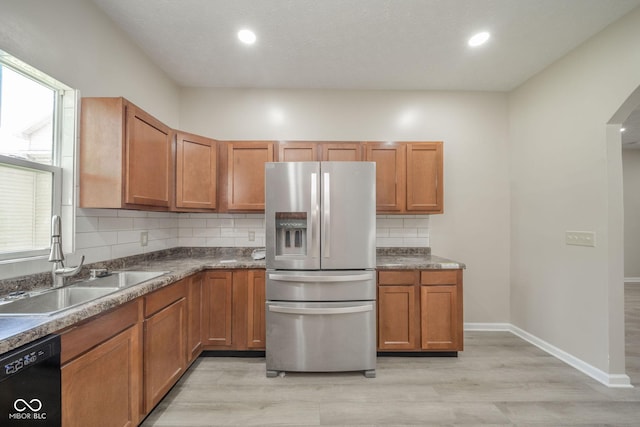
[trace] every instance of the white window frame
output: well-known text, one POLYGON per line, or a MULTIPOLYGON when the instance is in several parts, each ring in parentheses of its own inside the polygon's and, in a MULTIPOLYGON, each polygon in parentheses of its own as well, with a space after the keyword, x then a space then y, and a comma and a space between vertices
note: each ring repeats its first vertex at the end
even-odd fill
MULTIPOLYGON (((52 165, 48 165, 8 156, 0 155, 0 163, 9 166, 52 173, 52 198, 51 203, 52 215, 61 215, 63 191, 63 170, 61 166, 62 158, 63 123, 64 97, 71 96, 76 97, 76 93, 73 89, 5 52, 0 49, 0 64, 37 82, 53 90, 56 94, 54 105, 52 153, 52 165)), ((42 259, 47 257, 50 250, 50 244, 46 248, 23 251, 6 252, 0 253, 0 263, 13 262, 31 259, 42 259)), ((74 114, 72 135, 75 141, 75 129, 77 121, 74 114)), ((63 218, 63 222, 73 225, 73 218, 67 220, 63 218)), ((75 163, 75 148, 73 158, 75 163)), ((72 182, 71 191, 74 191, 72 182)), ((74 169, 72 176, 76 174, 74 169)), ((65 126, 70 124, 65 122, 65 126)))

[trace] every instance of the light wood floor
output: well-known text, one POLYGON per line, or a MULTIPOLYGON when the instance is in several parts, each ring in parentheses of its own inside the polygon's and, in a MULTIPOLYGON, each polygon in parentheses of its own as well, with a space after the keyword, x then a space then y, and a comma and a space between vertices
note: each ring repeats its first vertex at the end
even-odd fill
POLYGON ((628 373, 637 387, 632 389, 610 389, 508 332, 470 332, 465 334, 465 351, 460 353, 458 358, 378 358, 377 379, 367 379, 357 373, 325 374, 289 374, 278 378, 265 378, 264 358, 200 358, 145 421, 142 426, 201 426, 284 425, 303 426, 326 425, 521 426, 640 426, 640 286, 628 286, 626 300, 628 373))

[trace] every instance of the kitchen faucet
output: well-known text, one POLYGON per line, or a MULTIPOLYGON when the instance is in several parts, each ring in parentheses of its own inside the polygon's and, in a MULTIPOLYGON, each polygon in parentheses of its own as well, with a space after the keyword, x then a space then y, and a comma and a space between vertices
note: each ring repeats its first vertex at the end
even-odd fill
POLYGON ((83 255, 79 265, 75 267, 64 267, 64 254, 62 249, 61 232, 61 219, 59 215, 53 215, 52 220, 52 226, 51 249, 48 261, 54 263, 52 270, 52 279, 53 287, 55 288, 64 286, 65 277, 70 277, 79 273, 84 262, 85 257, 83 255))

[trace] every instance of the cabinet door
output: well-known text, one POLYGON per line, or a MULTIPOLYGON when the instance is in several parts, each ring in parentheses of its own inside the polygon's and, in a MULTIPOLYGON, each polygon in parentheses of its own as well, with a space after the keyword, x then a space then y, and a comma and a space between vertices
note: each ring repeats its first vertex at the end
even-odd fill
POLYGON ((318 158, 317 153, 317 144, 312 142, 280 142, 278 145, 278 161, 281 162, 304 161, 317 161, 318 158))
POLYGON ((214 271, 207 274, 203 290, 204 301, 203 328, 203 345, 206 347, 221 348, 231 348, 232 342, 232 273, 227 271, 214 271))
POLYGON ((458 324, 457 308, 457 290, 455 285, 445 285, 441 286, 420 286, 421 298, 421 345, 424 350, 442 350, 457 351, 459 342, 458 339, 458 331, 461 325, 458 324))
POLYGON ((418 212, 443 213, 443 167, 442 142, 430 142, 428 143, 408 143, 406 147, 406 205, 407 211, 418 212))
POLYGON ((61 367, 62 391, 62 425, 69 427, 103 426, 108 427, 129 427, 138 425, 140 414, 142 365, 140 355, 141 327, 139 322, 61 367))
POLYGON ((203 274, 196 274, 190 278, 188 289, 188 301, 187 352, 187 363, 189 364, 197 358, 202 349, 202 324, 203 300, 202 296, 203 284, 203 274))
POLYGON ((217 171, 217 144, 215 140, 180 132, 176 136, 176 209, 181 210, 216 210, 217 171))
POLYGON ((378 350, 414 350, 418 348, 418 318, 416 292, 417 287, 413 285, 388 286, 378 286, 378 350))
POLYGON ((148 414, 183 374, 186 368, 186 301, 184 297, 179 299, 145 320, 144 325, 144 394, 145 410, 148 414))
POLYGON ((344 142, 340 143, 321 143, 321 161, 362 161, 362 153, 361 155, 362 148, 360 143, 352 143, 344 142))
POLYGON ((376 161, 376 200, 377 212, 399 212, 404 210, 405 200, 405 146, 400 144, 374 143, 366 143, 366 150, 365 161, 376 161))
POLYGON ((264 163, 274 161, 273 142, 258 142, 227 142, 226 178, 227 182, 226 193, 227 211, 264 211, 265 203, 265 180, 264 163))
POLYGON ((265 306, 266 302, 265 293, 265 270, 252 270, 248 272, 248 296, 247 327, 247 345, 249 349, 265 349, 265 336, 266 332, 265 321, 265 306))
POLYGON ((127 105, 125 147, 125 183, 126 187, 125 200, 127 204, 143 205, 169 208, 173 176, 172 171, 172 134, 170 128, 140 109, 132 105, 127 105))

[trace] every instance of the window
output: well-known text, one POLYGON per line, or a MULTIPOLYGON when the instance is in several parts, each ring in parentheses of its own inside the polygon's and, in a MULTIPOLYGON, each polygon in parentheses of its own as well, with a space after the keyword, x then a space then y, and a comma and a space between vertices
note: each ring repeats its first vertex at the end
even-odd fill
POLYGON ((4 260, 37 256, 47 254, 50 246, 51 216, 61 212, 62 184, 61 153, 62 117, 63 98, 71 89, 0 50, 0 260, 4 260))

